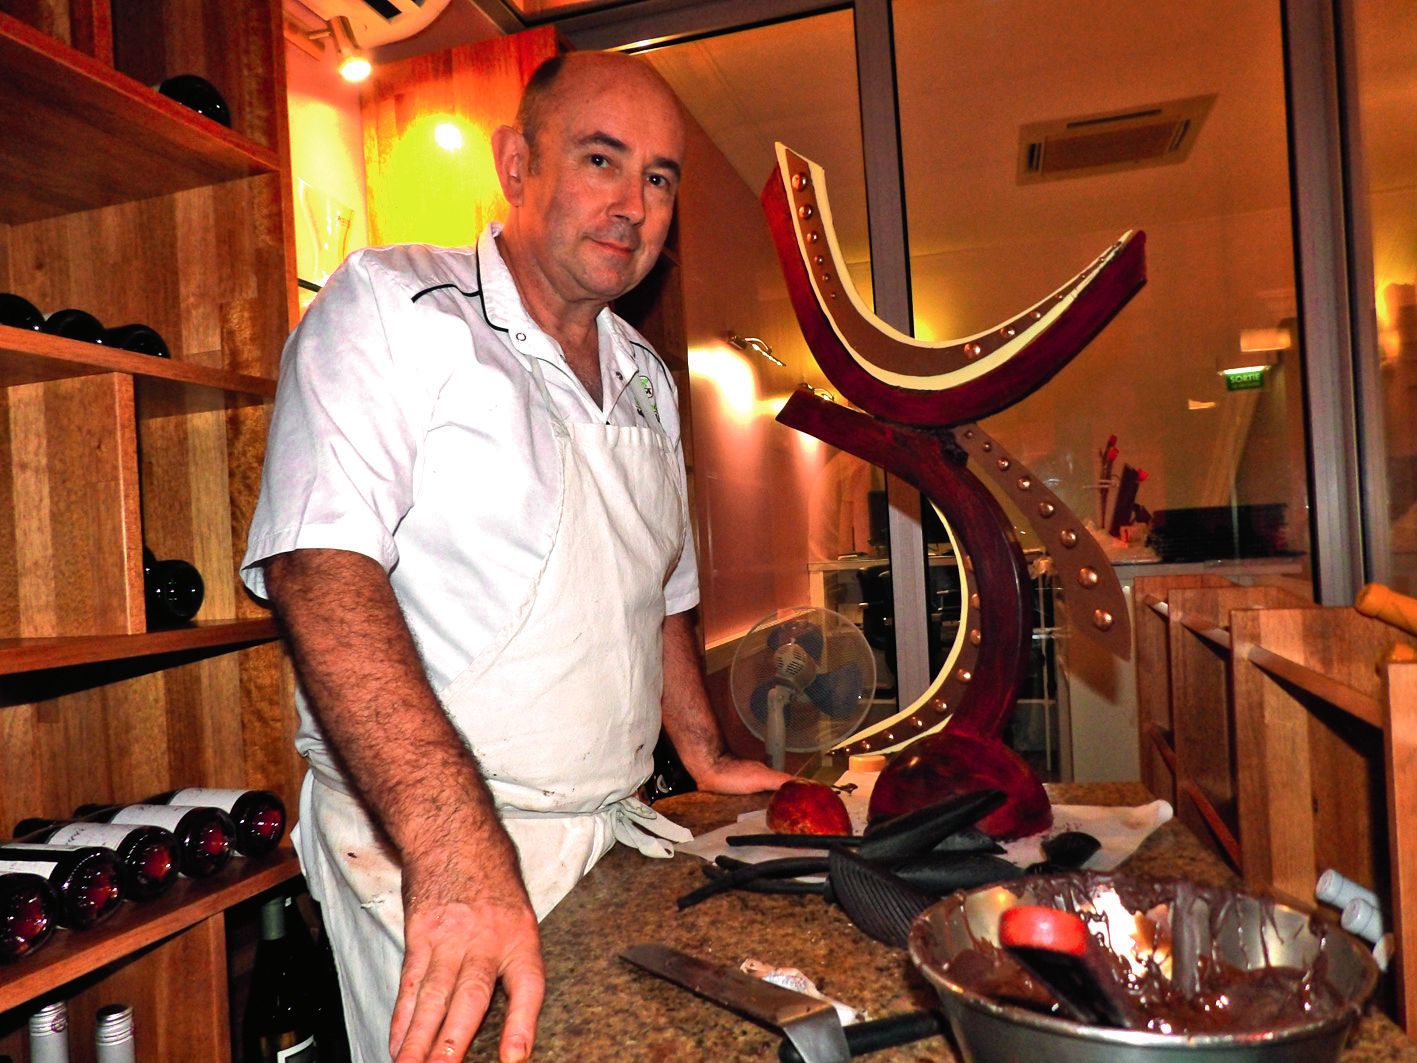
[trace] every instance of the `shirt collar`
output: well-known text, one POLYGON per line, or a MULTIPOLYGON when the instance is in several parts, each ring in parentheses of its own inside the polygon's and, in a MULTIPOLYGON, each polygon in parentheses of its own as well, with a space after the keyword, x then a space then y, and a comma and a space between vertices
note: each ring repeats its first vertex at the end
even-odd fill
MULTIPOLYGON (((510 271, 500 253, 496 238, 504 230, 501 222, 491 221, 480 237, 477 246, 477 265, 485 318, 490 326, 511 335, 522 334, 540 338, 548 351, 554 352, 556 361, 565 362, 558 346, 533 320, 525 307, 510 271)), ((602 339, 609 337, 610 365, 601 367, 606 381, 617 393, 644 369, 637 360, 633 343, 620 319, 607 306, 597 317, 597 330, 602 339)))

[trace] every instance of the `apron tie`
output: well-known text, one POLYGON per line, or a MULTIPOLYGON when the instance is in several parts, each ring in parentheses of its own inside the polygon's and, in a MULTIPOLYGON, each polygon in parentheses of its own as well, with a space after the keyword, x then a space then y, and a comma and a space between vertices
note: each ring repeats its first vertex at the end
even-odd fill
POLYGON ((637 849, 644 856, 656 858, 671 858, 674 854, 673 843, 692 841, 693 835, 690 830, 662 816, 637 798, 627 797, 610 807, 612 832, 618 842, 637 849))

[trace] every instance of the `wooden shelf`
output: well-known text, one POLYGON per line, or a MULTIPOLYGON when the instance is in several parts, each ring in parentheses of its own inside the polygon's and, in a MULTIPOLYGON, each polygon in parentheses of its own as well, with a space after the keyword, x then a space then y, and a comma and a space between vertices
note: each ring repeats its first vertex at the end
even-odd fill
POLYGON ((41 670, 185 651, 272 641, 279 637, 275 620, 268 618, 200 621, 188 627, 140 634, 46 638, 17 638, 0 639, 0 675, 10 675, 41 670))
POLYGON ((125 903, 120 911, 94 929, 80 932, 64 930, 33 956, 0 970, 0 1013, 16 1008, 41 995, 180 932, 240 902, 299 876, 298 859, 292 850, 284 848, 269 856, 257 859, 234 858, 228 868, 209 880, 182 879, 166 896, 146 904, 125 903))
POLYGON ((1384 727, 1383 705, 1380 701, 1301 663, 1289 659, 1261 646, 1253 646, 1248 653, 1248 659, 1265 673, 1311 695, 1337 709, 1380 730, 1384 727))
POLYGON ((5 387, 107 373, 125 373, 133 376, 143 388, 156 392, 195 389, 218 392, 264 400, 274 397, 276 382, 269 378, 240 374, 174 359, 160 358, 7 326, 0 326, 0 387, 5 387))
POLYGON ((254 175, 280 172, 277 154, 201 116, 123 74, 8 15, 0 14, 0 172, 5 173, 5 189, 0 201, 0 222, 15 224, 136 200, 254 175))

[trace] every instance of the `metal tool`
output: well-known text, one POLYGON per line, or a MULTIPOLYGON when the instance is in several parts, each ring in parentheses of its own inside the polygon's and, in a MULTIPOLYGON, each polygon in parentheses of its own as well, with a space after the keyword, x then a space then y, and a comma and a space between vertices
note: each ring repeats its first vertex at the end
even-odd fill
POLYGON ((623 959, 723 1006, 780 1030, 796 1049, 805 1063, 847 1063, 851 1053, 839 1018, 832 1004, 799 992, 774 985, 730 967, 705 961, 663 945, 645 944, 629 947, 620 954, 623 959))
POLYGON ((620 954, 623 959, 721 1005, 782 1031, 785 1037, 778 1054, 783 1063, 843 1063, 850 1057, 944 1033, 942 1017, 938 1012, 911 1012, 842 1027, 834 1008, 826 1001, 755 978, 729 966, 710 963, 662 945, 634 945, 620 954))

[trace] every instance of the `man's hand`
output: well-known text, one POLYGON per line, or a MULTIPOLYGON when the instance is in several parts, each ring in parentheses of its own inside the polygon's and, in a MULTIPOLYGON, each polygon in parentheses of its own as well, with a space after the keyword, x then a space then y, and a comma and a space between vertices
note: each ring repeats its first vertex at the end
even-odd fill
POLYGON ((692 773, 696 783, 701 790, 724 794, 745 794, 775 790, 793 777, 758 761, 739 758, 729 754, 724 754, 706 766, 692 773))
POLYGON ((390 1034, 390 1054, 397 1063, 461 1060, 486 1013, 496 981, 500 980, 509 1000, 498 1053, 502 1063, 521 1063, 530 1056, 544 991, 544 976, 537 922, 516 869, 515 851, 508 869, 505 858, 488 867, 457 869, 450 861, 427 871, 405 866, 403 884, 405 912, 405 953, 390 1034))

